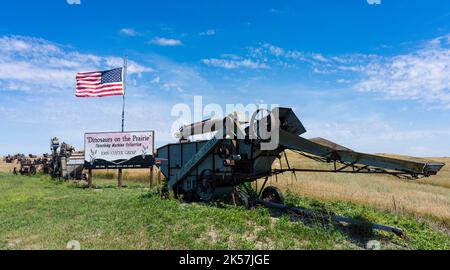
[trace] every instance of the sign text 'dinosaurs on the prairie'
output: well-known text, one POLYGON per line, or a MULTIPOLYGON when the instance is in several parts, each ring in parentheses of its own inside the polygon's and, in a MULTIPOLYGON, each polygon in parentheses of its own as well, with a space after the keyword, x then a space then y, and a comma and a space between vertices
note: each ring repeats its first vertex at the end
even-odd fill
POLYGON ((154 131, 141 131, 139 132, 128 132, 98 133, 89 133, 85 134, 85 167, 89 169, 118 169, 149 168, 154 165, 154 159, 153 155, 154 151, 154 131))

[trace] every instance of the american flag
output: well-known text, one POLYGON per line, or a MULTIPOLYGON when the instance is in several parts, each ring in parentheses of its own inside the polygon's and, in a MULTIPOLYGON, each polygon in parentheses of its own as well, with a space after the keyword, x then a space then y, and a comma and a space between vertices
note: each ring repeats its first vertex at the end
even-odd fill
POLYGON ((120 95, 124 95, 123 78, 122 68, 111 69, 113 70, 100 71, 96 71, 81 73, 77 73, 76 78, 77 83, 76 92, 76 97, 100 97, 120 95))

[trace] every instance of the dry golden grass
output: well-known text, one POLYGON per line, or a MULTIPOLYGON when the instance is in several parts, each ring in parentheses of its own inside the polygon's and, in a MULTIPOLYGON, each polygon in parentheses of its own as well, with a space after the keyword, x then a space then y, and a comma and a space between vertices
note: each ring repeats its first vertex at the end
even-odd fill
MULTIPOLYGON (((351 202, 399 212, 405 212, 415 214, 419 216, 426 216, 443 221, 446 227, 450 228, 450 158, 431 158, 426 160, 442 162, 448 164, 437 175, 419 180, 404 180, 388 175, 344 174, 322 173, 297 173, 297 182, 291 173, 278 176, 278 183, 275 177, 271 177, 271 185, 279 186, 283 190, 324 200, 338 200, 351 202)), ((319 163, 291 152, 287 152, 291 166, 298 168, 329 169, 331 164, 319 163)), ((149 183, 150 179, 150 172, 147 168, 140 170, 124 170, 124 181, 149 183)), ((96 178, 102 178, 117 179, 117 170, 100 170, 94 172, 94 183, 96 178)), ((0 172, 10 172, 16 164, 6 164, 1 160, 0 165, 0 172)), ((153 182, 157 184, 157 170, 155 169, 153 182)), ((411 159, 411 157, 388 155, 402 158, 411 159)), ((279 163, 275 162, 274 166, 279 168, 279 163)), ((287 165, 282 161, 282 165, 285 169, 287 165)), ((259 186, 263 183, 261 179, 259 186)))
MULTIPOLYGON (((278 184, 275 177, 271 177, 271 184, 300 195, 305 195, 324 200, 340 200, 396 211, 431 217, 443 221, 450 229, 450 158, 435 158, 419 159, 408 157, 392 155, 387 156, 409 159, 434 161, 448 164, 435 176, 418 180, 408 180, 400 179, 394 176, 386 175, 350 174, 316 173, 297 173, 297 182, 291 173, 278 176, 278 184)), ((287 152, 291 166, 297 168, 330 169, 331 165, 314 161, 292 152, 287 152)), ((149 182, 150 175, 149 170, 124 170, 124 181, 130 181, 149 182)), ((113 179, 117 178, 117 170, 95 171, 100 176, 108 175, 113 179)), ((156 183, 157 173, 155 168, 154 183, 156 183)), ((282 161, 282 165, 285 169, 287 165, 282 161)), ((275 163, 274 167, 279 167, 279 163, 275 163)), ((263 183, 261 179, 259 186, 263 183)))
MULTIPOLYGON (((450 158, 432 158, 428 160, 444 162, 448 165, 436 176, 419 180, 404 180, 388 175, 344 174, 322 173, 297 173, 297 182, 291 173, 278 176, 278 183, 275 177, 271 178, 271 183, 286 191, 287 190, 297 194, 309 196, 324 200, 336 200, 347 201, 360 204, 372 206, 382 209, 387 209, 399 212, 405 212, 415 214, 421 216, 427 216, 444 222, 446 226, 450 228, 450 158)), ((288 156, 291 167, 301 168, 324 169, 332 168, 330 164, 319 163, 289 151, 288 156)), ((279 168, 280 164, 278 162, 273 165, 279 168)), ((286 164, 282 161, 282 166, 286 169, 286 164)))
POLYGON ((433 185, 443 187, 450 188, 450 157, 442 157, 438 158, 434 157, 426 158, 414 158, 406 156, 379 154, 381 155, 408 160, 427 161, 441 162, 446 164, 438 174, 438 175, 427 178, 422 179, 417 182, 422 183, 428 185, 433 185))
MULTIPOLYGON (((150 169, 138 169, 136 170, 124 170, 124 181, 150 183, 150 169)), ((94 173, 94 178, 111 179, 117 179, 118 175, 118 170, 95 170, 94 173)), ((0 172, 11 173, 15 167, 20 168, 20 164, 16 163, 10 164, 5 163, 0 156, 0 172)), ((158 171, 155 167, 154 172, 154 182, 156 183, 158 175, 157 176, 158 171)))
MULTIPOLYGON (((150 183, 150 169, 137 169, 133 170, 123 170, 123 179, 126 183, 127 181, 132 182, 150 183)), ((112 179, 117 179, 118 177, 118 170, 95 170, 93 176, 95 182, 95 178, 112 179)), ((153 180, 155 184, 158 180, 158 171, 156 167, 154 169, 153 176, 153 180)), ((161 179, 162 181, 163 177, 161 174, 161 179)))
POLYGON ((8 164, 4 162, 2 157, 0 157, 0 172, 13 172, 11 171, 15 168, 13 167, 19 167, 19 165, 15 163, 11 164, 8 164))

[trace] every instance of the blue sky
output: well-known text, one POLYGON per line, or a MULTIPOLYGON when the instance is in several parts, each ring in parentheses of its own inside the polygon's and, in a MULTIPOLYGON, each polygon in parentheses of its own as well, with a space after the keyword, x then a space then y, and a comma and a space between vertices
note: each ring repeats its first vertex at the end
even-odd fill
POLYGON ((422 156, 450 156, 450 5, 449 1, 382 0, 380 4, 368 4, 367 0, 328 1, 207 1, 68 0, 34 1, 1 1, 0 35, 0 154, 22 152, 47 153, 49 140, 54 135, 80 148, 83 144, 83 132, 120 130, 121 98, 77 99, 74 94, 76 72, 121 66, 121 56, 128 54, 131 62, 127 100, 127 130, 155 129, 158 147, 172 141, 171 126, 176 117, 170 116, 171 108, 178 103, 193 105, 194 95, 202 95, 205 103, 232 104, 269 103, 294 108, 308 130, 306 137, 321 136, 357 150, 374 153, 386 152, 422 156))

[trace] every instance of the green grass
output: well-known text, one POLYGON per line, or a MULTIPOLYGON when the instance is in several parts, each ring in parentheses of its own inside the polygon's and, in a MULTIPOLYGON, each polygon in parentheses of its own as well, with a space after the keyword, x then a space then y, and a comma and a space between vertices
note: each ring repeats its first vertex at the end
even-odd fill
POLYGON ((261 208, 250 210, 236 208, 195 204, 185 204, 175 200, 161 200, 156 192, 148 190, 143 184, 135 183, 120 189, 115 187, 115 181, 108 180, 96 181, 96 189, 88 189, 78 185, 58 182, 45 176, 38 176, 30 178, 0 173, 0 249, 65 249, 68 242, 72 240, 80 241, 82 249, 261 249, 361 249, 368 240, 381 240, 383 248, 394 249, 450 249, 450 239, 447 234, 432 228, 426 221, 422 221, 406 216, 397 215, 343 202, 332 202, 322 203, 314 199, 289 195, 288 202, 297 206, 328 211, 396 226, 405 230, 410 239, 404 241, 388 233, 368 232, 360 232, 317 222, 292 221, 293 216, 272 217, 269 210, 261 208))

